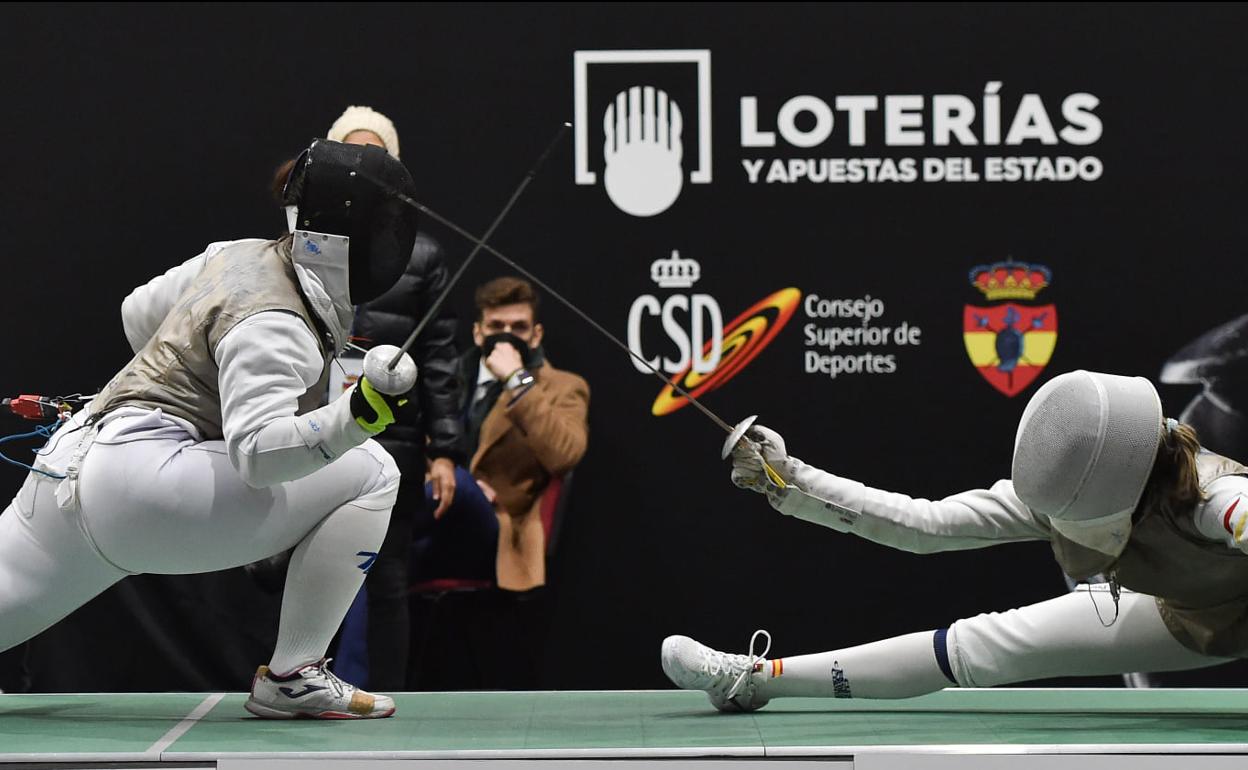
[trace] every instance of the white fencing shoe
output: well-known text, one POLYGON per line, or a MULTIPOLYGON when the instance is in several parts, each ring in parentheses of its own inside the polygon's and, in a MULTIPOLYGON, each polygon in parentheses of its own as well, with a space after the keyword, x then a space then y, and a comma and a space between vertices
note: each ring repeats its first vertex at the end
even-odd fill
POLYGON ((395 713, 395 704, 392 698, 365 692, 345 682, 332 673, 328 667, 329 658, 306 665, 285 676, 277 676, 266 666, 260 666, 253 680, 250 696, 244 707, 255 716, 272 719, 310 718, 319 719, 364 719, 389 717, 395 713))
POLYGON ((758 683, 762 681, 764 657, 770 649, 771 639, 767 631, 759 630, 752 636, 749 655, 730 654, 716 651, 686 636, 670 636, 663 641, 661 657, 663 670, 671 681, 682 689, 706 691, 712 705, 721 711, 736 712, 754 711, 765 705, 769 700, 757 694, 758 683), (754 642, 760 634, 766 637, 767 645, 761 655, 753 655, 754 642))

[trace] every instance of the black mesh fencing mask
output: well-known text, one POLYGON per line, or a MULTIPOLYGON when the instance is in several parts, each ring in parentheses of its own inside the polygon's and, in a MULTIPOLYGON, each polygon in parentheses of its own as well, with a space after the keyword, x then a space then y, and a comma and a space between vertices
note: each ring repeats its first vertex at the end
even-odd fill
POLYGON ((415 188, 410 174, 404 166, 379 146, 347 144, 319 139, 299 156, 284 189, 285 204, 297 207, 295 229, 349 237, 349 293, 352 304, 363 303, 380 296, 397 282, 409 262, 415 240, 417 223, 416 210, 398 198, 395 192, 415 198, 415 188))

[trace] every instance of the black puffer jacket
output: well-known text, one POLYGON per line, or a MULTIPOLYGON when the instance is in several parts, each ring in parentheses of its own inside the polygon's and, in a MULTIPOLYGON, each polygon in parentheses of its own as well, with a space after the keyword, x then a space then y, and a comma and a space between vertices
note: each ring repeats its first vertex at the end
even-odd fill
MULTIPOLYGON (((423 457, 446 457, 461 465, 464 460, 461 445, 462 424, 460 419, 455 340, 456 320, 443 305, 438 316, 425 327, 410 351, 418 369, 417 400, 400 412, 399 420, 377 438, 396 460, 402 472, 424 474, 423 457)), ((351 335, 365 349, 380 344, 402 345, 447 284, 447 272, 440 243, 424 233, 418 233, 408 267, 396 285, 377 299, 358 307, 351 335)))

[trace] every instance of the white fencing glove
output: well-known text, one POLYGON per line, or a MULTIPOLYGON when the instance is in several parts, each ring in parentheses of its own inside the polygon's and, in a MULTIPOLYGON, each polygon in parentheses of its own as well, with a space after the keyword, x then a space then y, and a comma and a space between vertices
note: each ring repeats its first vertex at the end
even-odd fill
POLYGON ((763 457, 773 467, 784 462, 788 457, 784 439, 775 431, 759 424, 755 424, 748 429, 745 435, 759 446, 763 457))
POLYGON ((760 425, 753 425, 732 451, 733 466, 731 476, 732 482, 738 487, 765 494, 769 487, 775 485, 769 477, 764 467, 764 461, 774 469, 780 466, 787 458, 787 452, 783 438, 773 430, 760 425))
POLYGON ((732 462, 731 479, 733 484, 740 488, 760 493, 766 493, 766 475, 763 469, 763 459, 758 446, 748 439, 742 438, 731 453, 732 462))

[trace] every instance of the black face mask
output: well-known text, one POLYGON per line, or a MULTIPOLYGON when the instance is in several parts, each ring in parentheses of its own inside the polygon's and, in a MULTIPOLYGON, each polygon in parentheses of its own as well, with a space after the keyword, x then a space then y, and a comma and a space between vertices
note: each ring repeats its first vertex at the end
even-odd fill
POLYGON ((505 342, 513 346, 519 353, 524 364, 530 367, 533 356, 531 349, 526 342, 510 332, 501 332, 485 336, 481 347, 483 359, 488 357, 499 342, 505 342))

